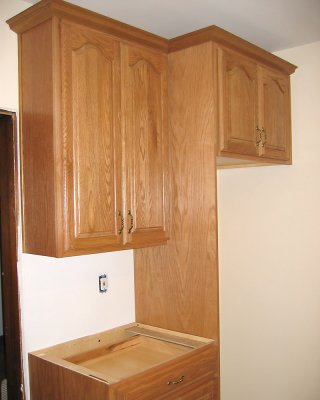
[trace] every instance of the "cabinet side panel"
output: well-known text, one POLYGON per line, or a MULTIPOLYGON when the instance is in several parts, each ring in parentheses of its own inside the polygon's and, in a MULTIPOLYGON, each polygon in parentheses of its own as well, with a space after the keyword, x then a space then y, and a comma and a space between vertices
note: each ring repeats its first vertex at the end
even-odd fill
POLYGON ((210 338, 218 338, 218 292, 217 269, 217 228, 216 205, 216 177, 214 131, 214 113, 213 54, 211 42, 170 54, 169 59, 169 98, 171 166, 171 191, 170 195, 171 217, 169 222, 170 238, 168 245, 157 248, 141 249, 135 251, 135 271, 136 315, 137 321, 151 325, 210 338))
POLYGON ((30 385, 31 399, 34 400, 63 400, 67 398, 64 396, 63 383, 63 379, 60 367, 54 364, 47 361, 41 359, 29 354, 30 385))
POLYGON ((50 20, 22 34, 20 38, 20 81, 21 103, 21 143, 22 177, 23 215, 23 226, 24 252, 49 255, 55 255, 55 212, 54 173, 53 128, 53 90, 52 49, 52 22, 50 20))
POLYGON ((108 392, 108 386, 106 382, 99 381, 99 380, 89 376, 83 375, 71 370, 63 369, 64 389, 64 398, 67 400, 107 400, 109 399, 108 392))

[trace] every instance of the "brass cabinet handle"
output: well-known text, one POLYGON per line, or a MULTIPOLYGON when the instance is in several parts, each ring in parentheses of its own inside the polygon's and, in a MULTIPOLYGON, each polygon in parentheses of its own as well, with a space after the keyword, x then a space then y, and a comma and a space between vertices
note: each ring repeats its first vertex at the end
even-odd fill
POLYGON ((175 385, 179 384, 183 382, 185 377, 184 376, 180 376, 182 377, 178 380, 176 381, 169 381, 168 380, 167 385, 175 385))
POLYGON ((267 142, 267 133, 264 128, 265 127, 262 127, 261 132, 261 139, 263 134, 264 138, 264 140, 260 139, 262 140, 262 147, 266 147, 265 146, 267 142))
POLYGON ((133 216, 130 209, 129 211, 128 209, 128 215, 130 218, 130 228, 128 230, 129 235, 132 232, 134 224, 134 220, 133 216))
POLYGON ((259 146, 262 141, 261 132, 262 134, 261 128, 260 130, 258 126, 256 126, 256 133, 257 131, 256 138, 256 147, 260 147, 259 146))
POLYGON ((120 228, 118 232, 119 235, 121 235, 123 231, 124 227, 124 217, 122 215, 121 211, 118 211, 118 215, 121 219, 121 223, 120 228))

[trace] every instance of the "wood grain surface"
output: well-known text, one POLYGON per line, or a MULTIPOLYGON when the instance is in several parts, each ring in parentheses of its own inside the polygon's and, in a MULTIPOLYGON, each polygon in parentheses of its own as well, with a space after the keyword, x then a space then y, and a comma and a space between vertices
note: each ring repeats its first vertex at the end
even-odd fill
POLYGON ((250 60, 245 58, 237 53, 220 48, 217 49, 218 63, 218 83, 219 97, 218 101, 219 107, 219 150, 223 155, 223 151, 253 156, 257 156, 257 132, 256 127, 259 127, 258 114, 257 64, 250 60))
POLYGON ((290 78, 286 75, 279 72, 263 67, 258 68, 259 84, 259 98, 260 102, 259 115, 259 126, 263 127, 265 131, 264 136, 263 157, 286 161, 291 164, 291 118, 290 95, 290 78))
POLYGON ((194 382, 190 385, 188 385, 182 388, 172 396, 166 396, 156 399, 159 400, 219 400, 218 393, 218 379, 209 380, 199 380, 194 382))
POLYGON ((192 384, 198 379, 203 378, 212 379, 217 376, 217 347, 214 344, 206 345, 192 353, 186 354, 169 363, 152 368, 142 374, 139 374, 115 384, 110 387, 110 400, 137 400, 156 399, 163 396, 174 399, 176 394, 179 393, 180 388, 192 384), (169 382, 176 382, 181 380, 180 384, 169 384, 169 382))
POLYGON ((7 22, 12 30, 18 33, 21 33, 28 30, 52 17, 66 19, 80 25, 85 25, 91 28, 105 33, 112 37, 136 43, 156 49, 167 54, 168 48, 168 41, 161 37, 143 30, 91 11, 62 0, 42 0, 19 14, 9 19, 7 22))
POLYGON ((243 55, 251 57, 262 63, 285 73, 289 75, 293 73, 297 67, 290 63, 251 43, 219 27, 212 25, 180 36, 172 39, 169 42, 169 53, 172 52, 177 51, 208 42, 213 42, 217 45, 241 52, 243 55))
POLYGON ((120 64, 119 43, 99 32, 67 23, 62 23, 62 44, 61 48, 62 56, 62 128, 63 136, 61 147, 64 143, 65 152, 63 156, 64 164, 64 175, 66 195, 65 223, 65 251, 95 248, 107 249, 109 245, 120 245, 123 239, 119 233, 119 225, 118 210, 122 211, 121 164, 120 107, 120 64))
POLYGON ((126 177, 126 208, 125 213, 127 221, 126 240, 133 244, 142 246, 148 243, 166 243, 168 236, 167 230, 168 206, 167 200, 168 192, 168 140, 167 81, 167 57, 157 52, 135 46, 122 44, 121 49, 122 96, 123 114, 123 125, 125 149, 126 177))
POLYGON ((37 254, 56 255, 56 228, 55 224, 56 198, 58 194, 55 190, 55 175, 54 142, 52 133, 54 128, 53 103, 53 77, 52 58, 53 54, 52 21, 47 21, 32 30, 25 32, 20 39, 20 76, 21 98, 21 138, 23 226, 24 251, 37 254))
POLYGON ((212 45, 208 43, 173 53, 169 57, 170 80, 169 85, 170 96, 169 111, 170 115, 171 181, 171 198, 170 239, 167 246, 139 250, 135 250, 135 271, 136 317, 139 322, 210 338, 218 338, 218 293, 217 248, 216 186, 214 116, 212 45))
POLYGON ((191 399, 189 392, 201 396, 209 396, 209 382, 218 380, 218 345, 211 340, 156 328, 132 323, 131 328, 135 327, 155 332, 160 337, 154 338, 137 335, 132 337, 128 325, 87 337, 74 340, 29 354, 30 382, 32 400, 66 400, 75 399, 86 400, 90 399, 101 400, 146 400, 166 397, 172 399, 175 394, 182 399, 188 394, 187 399, 191 399), (160 339, 162 336, 181 337, 181 341, 190 340, 196 341, 200 344, 194 348, 160 339))

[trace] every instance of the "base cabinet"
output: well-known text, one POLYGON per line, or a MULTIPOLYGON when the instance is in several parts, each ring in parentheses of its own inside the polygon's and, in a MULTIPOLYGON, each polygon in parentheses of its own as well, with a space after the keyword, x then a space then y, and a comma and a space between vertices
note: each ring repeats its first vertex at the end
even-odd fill
POLYGON ((157 400, 217 400, 218 358, 218 347, 213 340, 187 335, 135 323, 130 325, 66 343, 29 354, 31 400, 39 400, 157 400))

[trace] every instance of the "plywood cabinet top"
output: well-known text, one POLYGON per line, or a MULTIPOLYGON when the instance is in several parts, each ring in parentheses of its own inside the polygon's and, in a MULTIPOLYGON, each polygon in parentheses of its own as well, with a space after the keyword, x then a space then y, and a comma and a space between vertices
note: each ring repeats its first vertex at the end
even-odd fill
MULTIPOLYGON (((217 345, 213 340, 166 330, 136 323, 134 323, 97 334, 74 340, 34 352, 30 354, 60 366, 71 369, 110 384, 114 384, 158 366, 172 361, 181 359, 186 361, 195 357, 202 352, 209 352, 209 361, 206 365, 204 375, 211 372, 216 373, 216 371, 211 371, 216 362, 217 345)), ((184 367, 186 371, 193 365, 191 363, 184 367)), ((192 367, 192 375, 198 372, 192 367)))
POLYGON ((240 52, 245 55, 251 57, 265 65, 277 69, 287 74, 291 74, 295 71, 296 66, 241 38, 213 25, 169 40, 143 30, 115 20, 61 0, 43 0, 7 21, 11 29, 17 33, 21 33, 39 24, 52 17, 65 18, 79 24, 84 24, 89 27, 105 32, 112 36, 122 40, 133 42, 152 47, 165 53, 169 53, 210 41, 240 52))

